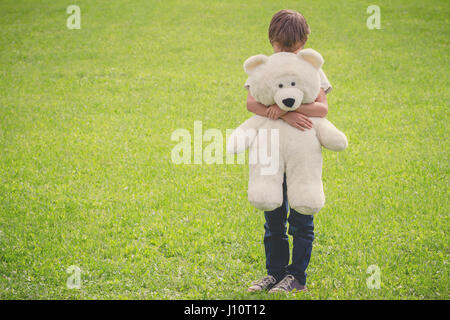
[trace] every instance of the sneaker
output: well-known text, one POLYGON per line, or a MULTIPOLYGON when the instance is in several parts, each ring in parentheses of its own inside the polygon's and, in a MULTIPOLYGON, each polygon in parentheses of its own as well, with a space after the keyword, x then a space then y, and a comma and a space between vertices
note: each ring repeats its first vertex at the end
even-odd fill
POLYGON ((288 275, 284 278, 269 291, 269 293, 286 292, 290 292, 295 290, 298 292, 307 290, 306 286, 299 283, 299 282, 295 277, 291 275, 288 275))
POLYGON ((277 282, 275 278, 276 277, 270 276, 272 275, 267 275, 267 276, 259 280, 254 282, 248 289, 249 292, 257 292, 265 290, 269 290, 274 287, 277 282))

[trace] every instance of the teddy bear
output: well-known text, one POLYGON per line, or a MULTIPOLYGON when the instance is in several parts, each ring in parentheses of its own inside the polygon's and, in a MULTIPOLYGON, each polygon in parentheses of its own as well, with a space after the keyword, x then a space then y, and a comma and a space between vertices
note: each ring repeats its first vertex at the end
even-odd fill
MULTIPOLYGON (((286 174, 287 194, 290 207, 303 214, 315 214, 324 206, 325 200, 322 181, 322 146, 333 151, 343 151, 348 145, 347 137, 325 118, 311 117, 312 129, 302 131, 291 126, 281 119, 275 120, 255 115, 240 125, 227 139, 227 153, 242 153, 249 147, 249 167, 248 200, 255 207, 262 210, 271 211, 281 206, 283 199, 282 183, 286 174)), ((320 83, 319 72, 324 62, 322 56, 314 49, 303 49, 297 53, 281 52, 270 56, 262 55, 252 56, 244 62, 244 69, 248 76, 249 91, 256 101, 268 106, 275 103, 283 110, 294 111, 303 103, 313 103, 320 92, 320 83)))

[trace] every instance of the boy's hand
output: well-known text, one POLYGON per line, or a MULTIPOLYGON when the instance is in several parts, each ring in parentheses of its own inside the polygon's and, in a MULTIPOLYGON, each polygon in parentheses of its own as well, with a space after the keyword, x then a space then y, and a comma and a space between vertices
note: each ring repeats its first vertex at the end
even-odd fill
POLYGON ((266 115, 268 118, 276 120, 276 119, 280 119, 279 118, 287 113, 287 111, 285 111, 279 108, 278 105, 274 104, 267 108, 266 115))
POLYGON ((312 123, 310 119, 306 116, 297 112, 287 112, 285 115, 281 116, 281 120, 282 119, 290 125, 302 131, 306 129, 311 129, 312 127, 312 123))

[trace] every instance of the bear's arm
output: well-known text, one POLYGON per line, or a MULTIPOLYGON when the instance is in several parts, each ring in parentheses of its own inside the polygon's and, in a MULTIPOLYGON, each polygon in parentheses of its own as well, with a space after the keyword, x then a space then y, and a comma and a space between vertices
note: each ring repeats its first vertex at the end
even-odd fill
POLYGON ((230 136, 227 141, 227 152, 231 154, 240 153, 246 150, 253 142, 256 137, 258 130, 262 124, 269 120, 267 118, 256 115, 247 120, 238 127, 233 132, 230 136))
POLYGON ((347 138, 344 133, 337 129, 331 122, 324 118, 312 118, 314 126, 318 139, 323 147, 333 151, 340 151, 345 150, 348 145, 347 138))

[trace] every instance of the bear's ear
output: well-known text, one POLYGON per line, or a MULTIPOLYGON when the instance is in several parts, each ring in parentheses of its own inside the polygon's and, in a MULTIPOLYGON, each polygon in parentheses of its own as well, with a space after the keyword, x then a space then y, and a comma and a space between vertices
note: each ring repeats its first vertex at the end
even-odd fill
POLYGON ((317 69, 321 68, 324 62, 324 60, 320 53, 312 49, 308 48, 306 49, 300 50, 297 54, 298 57, 302 58, 311 64, 317 69))
POLYGON ((257 67, 267 62, 268 58, 266 55, 264 55, 260 54, 260 55, 253 56, 247 59, 244 63, 243 68, 244 66, 244 71, 249 75, 257 67))

